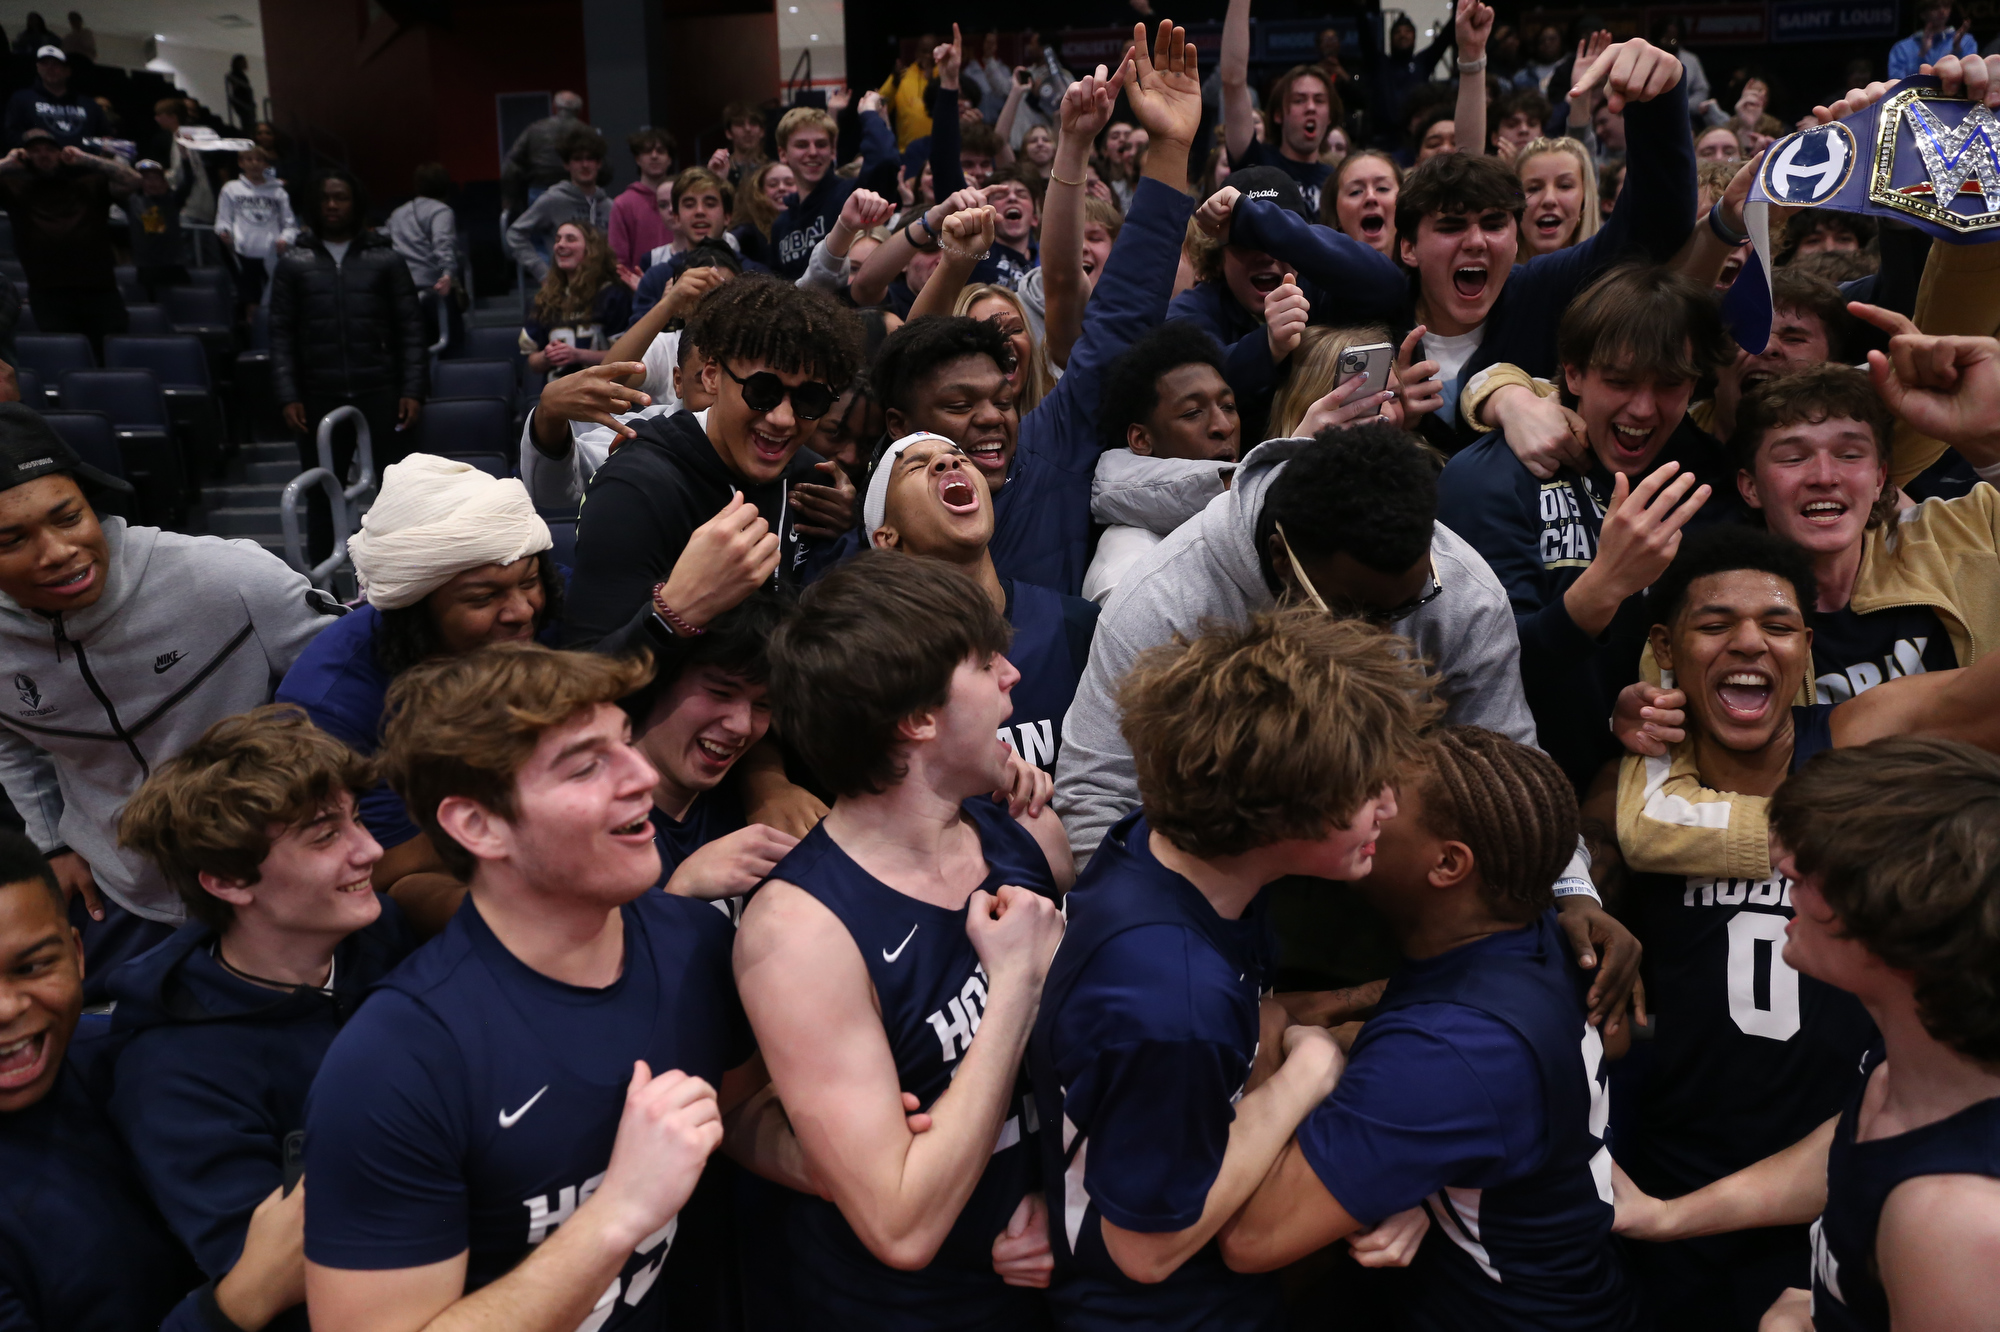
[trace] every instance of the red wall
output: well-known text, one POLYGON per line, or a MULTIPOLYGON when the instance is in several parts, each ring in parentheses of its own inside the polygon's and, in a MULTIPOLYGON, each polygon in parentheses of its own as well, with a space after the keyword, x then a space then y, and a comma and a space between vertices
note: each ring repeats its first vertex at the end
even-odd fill
POLYGON ((586 90, 580 0, 455 0, 451 24, 400 27, 364 0, 260 0, 272 101, 280 126, 297 137, 308 128, 342 144, 351 166, 377 199, 408 195, 412 168, 426 160, 441 160, 459 182, 494 179, 498 174, 496 95, 504 92, 586 90))

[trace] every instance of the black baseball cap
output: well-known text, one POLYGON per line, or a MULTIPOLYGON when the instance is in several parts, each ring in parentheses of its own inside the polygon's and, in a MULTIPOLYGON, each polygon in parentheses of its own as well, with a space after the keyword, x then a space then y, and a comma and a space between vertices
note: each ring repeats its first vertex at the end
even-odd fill
POLYGON ((53 143, 59 142, 54 134, 47 129, 39 126, 33 126, 24 131, 20 137, 20 143, 24 146, 32 141, 41 140, 46 140, 53 143))
POLYGON ((93 487, 124 493, 132 493, 132 485, 83 461, 46 419, 24 403, 0 403, 0 490, 7 490, 51 474, 70 474, 87 490, 93 487))
POLYGON ((1257 165, 1232 171, 1225 184, 1238 190, 1243 198, 1266 200, 1311 221, 1298 185, 1290 175, 1279 168, 1265 165, 1257 165))

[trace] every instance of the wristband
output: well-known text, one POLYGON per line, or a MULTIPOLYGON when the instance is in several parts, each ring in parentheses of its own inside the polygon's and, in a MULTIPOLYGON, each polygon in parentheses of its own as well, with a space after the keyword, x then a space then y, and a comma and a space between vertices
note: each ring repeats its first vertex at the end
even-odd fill
POLYGON ((1050 179, 1058 183, 1068 186, 1080 188, 1086 186, 1086 179, 1082 178, 1071 180, 1062 177, 1056 172, 1051 164, 1050 179))
POLYGON ((904 233, 913 247, 923 252, 936 252, 940 246, 940 239, 936 232, 932 231, 927 220, 927 213, 920 213, 905 226, 904 233), (920 243, 913 234, 918 223, 922 223, 929 237, 929 241, 920 243))
POLYGON ((705 628, 695 627, 674 611, 665 601, 663 595, 666 583, 662 582, 653 588, 652 605, 655 615, 679 637, 696 637, 705 634, 705 628))
POLYGON ((1587 879, 1565 877, 1556 881, 1553 887, 1553 894, 1558 901, 1566 897, 1579 896, 1587 897, 1601 907, 1602 900, 1597 890, 1587 879))
POLYGON ((1732 232, 1723 220, 1720 211, 1722 201, 1718 199, 1710 208, 1707 219, 1709 226, 1714 235, 1732 248, 1741 245, 1750 239, 1747 232, 1740 234, 1732 232))
POLYGON ((1462 74, 1483 72, 1487 65, 1487 58, 1483 55, 1475 60, 1462 60, 1457 63, 1457 71, 1462 74))

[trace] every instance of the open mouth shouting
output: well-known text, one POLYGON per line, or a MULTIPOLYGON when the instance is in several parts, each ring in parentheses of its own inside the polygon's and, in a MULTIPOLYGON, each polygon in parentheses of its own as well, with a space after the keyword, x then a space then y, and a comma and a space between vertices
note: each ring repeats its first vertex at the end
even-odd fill
POLYGON ((769 466, 781 468, 787 461, 792 449, 792 442, 789 436, 776 434, 759 425, 753 425, 749 432, 752 451, 757 461, 769 466))
POLYGON ((1453 269, 1452 277, 1454 292, 1466 301, 1477 301, 1485 292, 1489 279, 1488 270, 1482 265, 1463 265, 1453 269))
POLYGON ((967 457, 989 477, 1003 474, 1007 465, 1004 436, 997 433, 967 441, 961 446, 967 457))
POLYGON ((1837 526, 1849 511, 1849 505, 1837 499, 1819 499, 1805 504, 1801 510, 1801 516, 1808 522, 1818 526, 1831 527, 1837 526))
POLYGON ((719 780, 730 768, 746 748, 745 740, 738 738, 718 738, 707 735, 698 735, 694 740, 691 751, 698 767, 704 774, 719 780))
POLYGON ((1282 284, 1283 276, 1276 268, 1250 274, 1248 280, 1251 286, 1261 295, 1268 296, 1282 284))
POLYGON ((956 515, 975 515, 979 509, 979 498, 976 489, 964 474, 955 470, 946 473, 939 478, 937 489, 940 501, 948 511, 956 515))
POLYGON ((1380 206, 1370 204, 1370 210, 1361 214, 1358 220, 1359 228, 1368 242, 1372 244, 1382 238, 1387 228, 1388 218, 1381 212, 1374 209, 1380 206))
POLYGON ((1649 426, 1634 426, 1612 421, 1610 425, 1611 437, 1614 452, 1618 460, 1635 463, 1644 459, 1654 434, 1654 428, 1649 426))
POLYGON ((1537 214, 1531 222, 1537 240, 1552 245, 1559 240, 1566 225, 1566 220, 1558 210, 1548 209, 1537 214))
POLYGON ((1760 670, 1745 669, 1733 671, 1725 675, 1716 688, 1716 695, 1724 713, 1730 720, 1743 723, 1754 723, 1764 718, 1771 709, 1774 690, 1772 676, 1760 670))
POLYGON ((32 1084, 41 1076, 46 1066, 49 1033, 45 1030, 19 1038, 0 1046, 0 1091, 12 1091, 32 1084))

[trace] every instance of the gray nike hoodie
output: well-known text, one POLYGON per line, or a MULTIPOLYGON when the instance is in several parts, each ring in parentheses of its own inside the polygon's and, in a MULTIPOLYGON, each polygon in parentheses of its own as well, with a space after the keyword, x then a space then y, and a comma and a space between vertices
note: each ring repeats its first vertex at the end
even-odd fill
MULTIPOLYGON (((1287 460, 1313 443, 1305 438, 1261 443, 1239 465, 1230 488, 1161 543, 1144 565, 1127 575, 1098 621, 1086 670, 1065 719, 1054 797, 1079 863, 1093 851, 1111 826, 1140 803, 1133 760, 1119 727, 1116 687, 1139 653, 1179 634, 1193 638, 1206 625, 1237 627, 1276 605, 1256 550, 1255 533, 1265 494, 1287 460)), ((1449 723, 1483 726, 1532 746, 1537 737, 1520 682, 1518 641, 1507 593, 1478 552, 1440 523, 1434 526, 1432 556, 1442 595, 1393 627, 1437 670, 1449 723)))
POLYGON ((96 603, 76 613, 42 614, 0 595, 0 781, 44 853, 66 846, 89 863, 98 888, 124 908, 150 920, 179 924, 184 914, 176 893, 150 861, 117 845, 117 824, 124 805, 157 764, 182 752, 215 722, 270 701, 276 685, 307 643, 339 613, 339 607, 278 558, 252 542, 128 526, 118 517, 100 518, 109 550, 103 594, 96 603))

